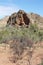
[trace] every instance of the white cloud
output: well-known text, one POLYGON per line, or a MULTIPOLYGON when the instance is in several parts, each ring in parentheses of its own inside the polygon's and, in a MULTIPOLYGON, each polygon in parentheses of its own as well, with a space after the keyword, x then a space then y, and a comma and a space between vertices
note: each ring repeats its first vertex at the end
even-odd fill
POLYGON ((5 16, 10 15, 10 14, 19 10, 19 7, 15 6, 0 6, 0 16, 1 18, 5 16))

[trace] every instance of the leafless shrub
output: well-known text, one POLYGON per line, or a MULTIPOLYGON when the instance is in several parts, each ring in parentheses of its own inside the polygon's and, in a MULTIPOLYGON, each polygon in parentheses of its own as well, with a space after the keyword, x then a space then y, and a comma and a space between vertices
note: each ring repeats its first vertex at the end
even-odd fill
POLYGON ((11 56, 10 60, 14 62, 15 62, 19 59, 21 59, 21 56, 23 52, 26 48, 27 47, 31 48, 33 44, 33 42, 27 38, 16 38, 18 39, 14 39, 12 43, 10 45, 11 51, 12 49, 11 53, 13 53, 13 56, 11 56))

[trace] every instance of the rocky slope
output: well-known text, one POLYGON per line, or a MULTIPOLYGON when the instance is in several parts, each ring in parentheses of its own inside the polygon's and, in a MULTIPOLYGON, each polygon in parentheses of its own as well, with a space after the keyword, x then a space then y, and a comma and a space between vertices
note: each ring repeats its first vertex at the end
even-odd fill
POLYGON ((7 16, 2 19, 0 19, 0 28, 3 27, 5 27, 7 23, 7 21, 9 17, 10 16, 7 16))
POLYGON ((27 26, 29 25, 29 23, 35 24, 34 23, 38 24, 38 27, 42 29, 43 29, 43 17, 40 16, 40 15, 32 13, 29 14, 22 10, 20 10, 16 13, 13 13, 9 18, 7 22, 8 25, 15 25, 24 26, 22 25, 27 26))
POLYGON ((39 15, 34 13, 30 13, 29 15, 30 19, 33 23, 37 23, 40 29, 41 27, 43 30, 43 17, 39 15))
POLYGON ((42 29, 43 29, 43 17, 40 16, 40 15, 33 13, 29 13, 29 14, 22 10, 18 10, 20 11, 13 13, 13 14, 2 19, 0 19, 0 27, 2 27, 7 25, 11 25, 15 26, 13 25, 19 26, 17 25, 22 26, 27 26, 28 28, 29 23, 34 23, 38 24, 38 27, 42 29))
POLYGON ((43 64, 43 17, 42 17, 39 15, 32 13, 29 14, 23 11, 24 10, 19 10, 18 12, 14 13, 10 16, 4 18, 0 20, 0 29, 2 28, 2 30, 0 30, 0 60, 0 65, 41 65, 42 62, 43 64), (36 23, 38 25, 38 29, 37 26, 35 26, 36 23), (35 24, 33 25, 29 25, 31 24, 35 24))

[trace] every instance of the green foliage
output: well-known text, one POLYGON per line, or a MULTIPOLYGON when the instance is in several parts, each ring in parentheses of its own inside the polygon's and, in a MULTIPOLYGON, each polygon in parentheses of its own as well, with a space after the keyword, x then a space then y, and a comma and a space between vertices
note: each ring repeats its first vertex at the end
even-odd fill
POLYGON ((43 30, 40 30, 38 27, 36 23, 34 24, 30 24, 29 30, 31 34, 29 35, 31 35, 31 39, 35 41, 33 42, 42 41, 43 39, 43 30))
POLYGON ((29 28, 22 27, 16 28, 18 27, 9 26, 4 28, 0 30, 0 43, 4 41, 12 39, 18 37, 16 38, 27 37, 30 39, 35 42, 40 41, 42 41, 43 39, 43 30, 38 29, 38 28, 37 24, 30 24, 29 28))

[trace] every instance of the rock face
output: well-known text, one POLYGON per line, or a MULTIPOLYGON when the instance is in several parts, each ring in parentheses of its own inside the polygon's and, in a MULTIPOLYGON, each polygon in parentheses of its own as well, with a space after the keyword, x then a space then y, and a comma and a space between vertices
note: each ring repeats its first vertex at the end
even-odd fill
POLYGON ((37 23, 38 27, 42 29, 43 29, 43 17, 40 16, 40 15, 33 13, 31 13, 29 14, 22 10, 20 10, 16 13, 17 12, 13 13, 10 17, 9 15, 9 18, 7 22, 7 25, 11 25, 15 26, 13 25, 22 26, 29 26, 29 23, 33 23, 31 24, 37 23))
POLYGON ((12 25, 16 25, 16 24, 20 26, 25 25, 29 25, 30 21, 30 20, 27 15, 27 13, 26 13, 22 10, 20 10, 16 13, 12 14, 9 18, 7 22, 7 24, 12 25))
POLYGON ((30 23, 35 24, 33 23, 37 23, 38 27, 42 29, 43 29, 43 17, 40 16, 40 15, 33 13, 31 13, 29 14, 22 10, 18 10, 20 11, 14 13, 10 16, 5 17, 2 19, 0 19, 0 27, 5 27, 7 25, 20 26, 24 26, 28 27, 30 23))
POLYGON ((20 11, 14 13, 10 16, 5 17, 2 19, 0 19, 0 28, 3 27, 5 27, 7 25, 20 26, 27 26, 25 27, 29 26, 29 23, 33 23, 31 24, 37 23, 38 27, 41 29, 43 29, 43 17, 40 16, 40 15, 33 13, 29 13, 29 14, 22 10, 18 10, 20 11))

